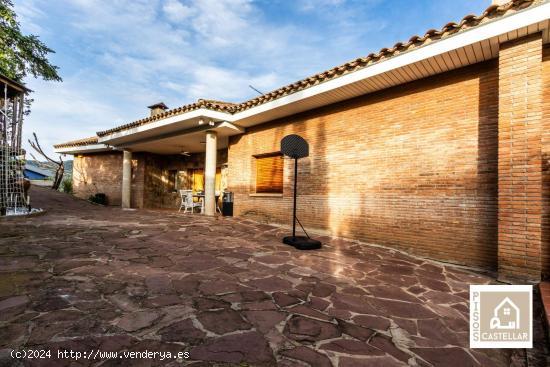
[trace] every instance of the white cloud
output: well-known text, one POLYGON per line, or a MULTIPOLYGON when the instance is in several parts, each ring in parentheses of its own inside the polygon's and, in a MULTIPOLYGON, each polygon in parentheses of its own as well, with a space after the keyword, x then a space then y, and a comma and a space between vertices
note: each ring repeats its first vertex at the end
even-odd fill
POLYGON ((337 6, 342 4, 347 0, 300 0, 296 2, 298 2, 302 11, 310 11, 326 7, 332 7, 337 6))
POLYGON ((251 75, 245 72, 237 72, 233 70, 210 66, 198 66, 193 73, 193 79, 188 88, 188 93, 193 99, 204 98, 208 98, 220 100, 225 100, 233 102, 239 102, 243 99, 237 97, 247 95, 251 93, 250 84, 264 92, 281 82, 274 73, 266 73, 268 74, 259 73, 256 75, 251 75))
POLYGON ((304 63, 304 59, 321 59, 316 43, 322 41, 322 37, 317 37, 290 24, 270 24, 255 4, 248 0, 192 0, 185 2, 178 0, 120 0, 109 2, 98 0, 59 0, 53 4, 44 0, 25 0, 25 24, 36 24, 53 36, 47 44, 58 51, 57 57, 64 60, 73 55, 75 65, 61 66, 64 82, 59 84, 33 81, 29 84, 35 90, 33 110, 25 125, 26 135, 36 130, 45 146, 94 134, 97 130, 102 130, 143 117, 147 113, 145 105, 162 100, 173 108, 203 97, 237 102, 256 95, 248 86, 252 85, 265 92, 312 72, 316 62, 304 63), (55 44, 59 39, 60 33, 71 41, 74 48, 64 49, 64 45, 55 44), (307 44, 307 39, 315 39, 315 43, 307 44))
MULTIPOLYGON (((378 30, 386 26, 387 16, 371 16, 365 8, 384 1, 378 0, 360 0, 348 5, 348 0, 302 0, 298 2, 257 2, 248 0, 19 0, 16 5, 24 30, 29 33, 38 33, 46 44, 58 52, 52 60, 61 67, 64 83, 51 83, 29 80, 35 102, 32 113, 27 119, 24 129, 26 136, 36 130, 45 146, 94 134, 97 130, 103 130, 144 117, 147 113, 146 105, 163 100, 169 107, 176 107, 200 98, 240 101, 256 96, 249 84, 265 92, 385 46, 392 46, 398 39, 377 43, 389 34, 378 30)), ((392 37, 397 37, 396 28, 391 27, 392 37)))
POLYGON ((168 0, 163 4, 162 8, 165 15, 170 21, 175 22, 180 22, 189 18, 195 13, 193 9, 177 0, 168 0))
POLYGON ((45 17, 45 13, 41 10, 31 1, 22 1, 14 4, 14 8, 16 12, 19 22, 25 24, 25 28, 28 32, 36 34, 42 34, 46 31, 38 24, 37 19, 45 17))

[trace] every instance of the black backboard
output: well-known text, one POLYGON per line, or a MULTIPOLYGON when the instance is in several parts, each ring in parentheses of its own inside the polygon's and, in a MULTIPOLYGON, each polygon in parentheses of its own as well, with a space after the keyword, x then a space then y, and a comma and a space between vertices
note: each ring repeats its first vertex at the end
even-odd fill
POLYGON ((305 139, 304 139, 298 135, 292 134, 284 137, 281 141, 281 153, 284 155, 295 159, 302 158, 309 156, 309 146, 305 139))

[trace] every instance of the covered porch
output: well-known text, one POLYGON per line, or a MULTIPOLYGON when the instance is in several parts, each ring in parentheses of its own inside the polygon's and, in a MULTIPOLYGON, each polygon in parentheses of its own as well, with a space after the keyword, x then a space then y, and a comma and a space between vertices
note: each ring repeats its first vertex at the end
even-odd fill
MULTIPOLYGON (((114 163, 101 165, 93 168, 95 176, 103 171, 112 178, 111 185, 115 191, 109 194, 117 200, 109 200, 110 204, 121 205, 123 209, 142 208, 155 208, 178 209, 181 203, 180 190, 190 190, 196 195, 195 202, 201 201, 201 213, 215 216, 217 204, 222 192, 227 188, 228 143, 231 136, 244 133, 244 129, 215 116, 197 113, 190 116, 172 118, 118 132, 110 133, 98 138, 95 142, 88 142, 84 145, 58 149, 59 153, 72 154, 85 160, 90 154, 116 156, 114 163)), ((163 112, 167 108, 163 103, 150 106, 152 117, 163 112)), ((86 166, 83 162, 80 166, 76 164, 76 171, 86 172, 86 166)), ((80 177, 87 185, 86 180, 93 181, 94 177, 80 177)), ((103 187, 99 191, 110 191, 103 187)))
POLYGON ((208 215, 215 215, 220 193, 227 188, 227 151, 229 136, 242 133, 242 129, 224 121, 207 121, 199 118, 194 121, 189 121, 184 128, 177 128, 172 131, 163 131, 169 129, 160 129, 156 131, 140 132, 109 140, 110 144, 123 151, 122 176, 122 208, 131 208, 132 184, 132 179, 138 178, 131 172, 135 155, 142 157, 143 171, 143 207, 178 208, 182 199, 179 190, 191 190, 196 196, 194 201, 202 201, 201 213, 208 215))

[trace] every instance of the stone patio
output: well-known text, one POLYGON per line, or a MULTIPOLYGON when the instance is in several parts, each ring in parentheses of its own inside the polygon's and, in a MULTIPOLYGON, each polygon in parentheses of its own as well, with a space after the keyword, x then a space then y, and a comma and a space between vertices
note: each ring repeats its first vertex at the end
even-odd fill
POLYGON ((102 207, 42 188, 32 187, 33 204, 49 210, 45 215, 27 219, 0 221, 0 365, 12 366, 23 365, 9 356, 10 350, 19 348, 82 351, 189 351, 190 360, 135 359, 25 360, 24 365, 63 366, 175 366, 179 365, 204 366, 216 365, 283 366, 523 366, 526 356, 523 350, 472 350, 468 348, 468 285, 491 283, 491 277, 416 258, 389 249, 324 237, 324 249, 313 252, 299 252, 279 242, 286 230, 241 219, 203 216, 162 211, 123 211, 118 208, 102 207))

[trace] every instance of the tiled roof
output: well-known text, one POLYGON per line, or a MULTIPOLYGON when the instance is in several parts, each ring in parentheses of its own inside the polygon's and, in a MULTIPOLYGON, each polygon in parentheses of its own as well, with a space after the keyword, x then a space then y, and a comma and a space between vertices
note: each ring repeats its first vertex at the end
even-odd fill
POLYGON ((529 7, 534 4, 543 2, 541 0, 513 0, 508 3, 500 6, 496 5, 492 5, 485 10, 484 13, 478 16, 472 15, 467 15, 458 23, 451 22, 446 24, 441 30, 430 29, 422 36, 415 35, 406 42, 398 42, 391 48, 383 48, 377 53, 372 53, 365 57, 359 58, 321 73, 314 75, 237 105, 233 112, 238 112, 285 96, 321 83, 364 68, 378 62, 385 60, 409 50, 415 49, 474 27, 491 20, 529 7))
POLYGON ((94 137, 90 137, 77 140, 70 141, 54 145, 54 148, 65 148, 70 147, 83 146, 93 144, 97 144, 98 142, 98 136, 92 136, 94 137))
POLYGON ((201 108, 233 114, 277 99, 339 77, 346 74, 351 73, 405 52, 418 48, 437 41, 487 22, 543 2, 545 0, 514 0, 502 5, 491 5, 480 16, 472 15, 465 16, 459 23, 449 22, 440 30, 431 29, 421 36, 415 35, 406 42, 399 42, 390 48, 383 48, 379 51, 351 61, 323 72, 311 76, 280 88, 258 97, 237 104, 212 100, 200 99, 196 102, 166 111, 162 113, 97 133, 101 137, 116 132, 139 126, 201 108))
POLYGON ((179 107, 148 117, 123 125, 103 131, 98 132, 97 135, 101 137, 109 134, 115 132, 138 126, 163 119, 169 117, 182 114, 191 111, 203 108, 216 111, 232 113, 232 109, 234 108, 234 104, 225 102, 210 100, 200 99, 196 102, 179 107))

